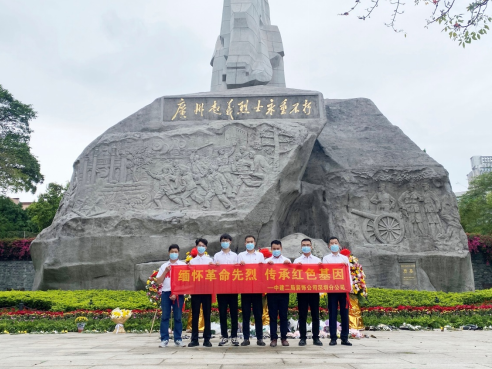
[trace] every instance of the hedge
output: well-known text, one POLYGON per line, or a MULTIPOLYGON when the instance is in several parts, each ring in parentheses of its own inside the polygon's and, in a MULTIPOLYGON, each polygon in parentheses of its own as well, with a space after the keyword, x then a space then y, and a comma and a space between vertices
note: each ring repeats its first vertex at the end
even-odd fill
POLYGON ((0 292, 0 308, 18 307, 21 302, 30 309, 49 311, 60 311, 65 312, 83 309, 90 310, 100 310, 113 309, 117 307, 135 310, 144 310, 153 308, 144 291, 125 291, 103 290, 89 290, 67 291, 51 290, 53 291, 14 291, 0 292))
MULTIPOLYGON (((7 291, 0 292, 0 308, 18 307, 20 303, 31 309, 49 311, 61 311, 65 312, 83 309, 88 310, 101 310, 112 309, 117 307, 135 310, 153 309, 153 305, 149 301, 144 291, 83 290, 75 291, 7 291)), ((442 306, 475 305, 486 304, 492 302, 492 289, 472 292, 456 293, 398 290, 372 288, 368 289, 368 298, 361 303, 361 307, 397 307, 401 305, 418 307, 438 305, 442 306)), ((293 308, 297 306, 296 295, 291 293, 289 307, 293 308)), ((320 302, 321 307, 327 307, 327 299, 325 295, 320 302)))

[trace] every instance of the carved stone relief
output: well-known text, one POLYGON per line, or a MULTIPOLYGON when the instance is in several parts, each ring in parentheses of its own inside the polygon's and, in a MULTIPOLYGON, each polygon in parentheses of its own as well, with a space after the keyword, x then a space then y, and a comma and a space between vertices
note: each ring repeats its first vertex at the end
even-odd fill
POLYGON ((455 206, 449 200, 447 206, 441 203, 440 198, 446 194, 442 193, 436 194, 431 187, 436 187, 441 193, 442 185, 437 187, 435 181, 430 182, 424 181, 421 185, 421 192, 416 183, 411 182, 399 190, 399 196, 394 196, 386 191, 387 183, 379 183, 377 192, 362 199, 361 203, 370 202, 373 206, 372 211, 353 209, 349 211, 360 218, 360 227, 366 241, 370 244, 384 244, 395 245, 399 244, 405 239, 417 241, 421 238, 431 238, 438 243, 447 238, 449 240, 453 238, 446 235, 454 231, 461 232, 461 227, 459 221, 455 214, 451 214, 450 209, 454 210, 455 206), (445 232, 445 224, 448 228, 445 232))
POLYGON ((307 131, 301 127, 295 130, 284 129, 273 124, 261 123, 253 127, 237 123, 228 125, 219 133, 206 132, 166 136, 142 134, 116 135, 107 137, 87 153, 75 168, 71 185, 62 203, 63 214, 71 212, 84 217, 92 217, 111 212, 133 212, 169 210, 236 211, 239 198, 243 204, 255 195, 246 188, 258 189, 277 176, 284 158, 306 138, 307 131))

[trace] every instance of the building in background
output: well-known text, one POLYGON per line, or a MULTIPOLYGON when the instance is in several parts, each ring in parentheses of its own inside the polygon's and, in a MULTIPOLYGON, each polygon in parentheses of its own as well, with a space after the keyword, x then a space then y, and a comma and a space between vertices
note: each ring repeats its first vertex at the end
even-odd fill
POLYGON ((468 181, 469 183, 476 177, 484 173, 488 172, 492 172, 492 156, 474 156, 472 157, 471 158, 472 170, 468 175, 468 181))
POLYGON ((19 198, 10 198, 15 204, 19 204, 19 202, 22 206, 23 210, 27 209, 32 203, 33 202, 21 202, 19 198))

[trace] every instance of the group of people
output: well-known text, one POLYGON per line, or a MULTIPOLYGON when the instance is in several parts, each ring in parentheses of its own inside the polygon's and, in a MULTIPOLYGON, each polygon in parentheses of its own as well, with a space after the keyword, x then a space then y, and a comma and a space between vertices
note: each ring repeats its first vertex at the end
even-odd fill
MULTIPOLYGON (((208 241, 202 238, 196 240, 197 256, 190 261, 191 265, 213 265, 237 264, 241 265, 266 263, 271 264, 346 264, 350 276, 349 259, 340 253, 341 247, 337 237, 331 237, 329 241, 330 253, 321 260, 312 254, 312 241, 307 238, 302 240, 300 247, 303 254, 293 261, 282 255, 282 242, 277 240, 271 242, 272 257, 265 259, 263 254, 256 249, 256 238, 251 235, 245 237, 245 251, 237 254, 231 250, 232 238, 229 234, 222 234, 220 238, 221 251, 215 254, 213 258, 206 254, 208 241)), ((253 311, 257 346, 264 346, 262 317, 263 311, 262 294, 241 293, 241 300, 243 341, 239 344, 238 335, 238 294, 217 294, 221 333, 220 347, 229 344, 229 339, 232 346, 250 346, 250 318, 253 311), (231 321, 231 333, 229 338, 228 326, 228 316, 231 321)), ((161 343, 158 347, 167 347, 169 343, 169 323, 172 309, 174 314, 174 341, 176 346, 181 347, 187 346, 182 342, 182 309, 184 302, 184 296, 171 294, 171 268, 176 265, 187 265, 178 259, 180 248, 176 243, 169 247, 169 261, 161 266, 156 277, 156 283, 162 284, 161 295, 162 318, 160 327, 161 343)), ((281 346, 290 346, 287 339, 288 327, 288 317, 289 293, 267 293, 267 299, 270 322, 270 347, 276 347, 278 343, 277 324, 279 318, 281 346)), ((308 307, 311 312, 313 345, 320 346, 324 345, 319 338, 319 311, 320 297, 319 293, 297 293, 299 316, 299 329, 300 335, 299 346, 305 346, 307 342, 307 327, 308 307)), ((348 340, 349 330, 349 312, 346 292, 334 293, 329 292, 328 297, 330 339, 329 345, 337 345, 337 315, 339 310, 341 317, 341 345, 352 346, 348 340)), ((202 308, 204 320, 203 347, 212 347, 211 338, 211 317, 212 295, 191 295, 192 335, 188 347, 199 347, 199 324, 200 308, 202 308)))

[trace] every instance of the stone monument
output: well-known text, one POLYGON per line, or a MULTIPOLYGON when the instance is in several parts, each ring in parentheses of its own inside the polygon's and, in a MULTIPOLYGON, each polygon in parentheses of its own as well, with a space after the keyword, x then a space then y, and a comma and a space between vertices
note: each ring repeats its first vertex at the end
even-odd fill
POLYGON ((226 232, 234 236, 233 247, 242 250, 244 235, 255 234, 260 246, 269 246, 271 239, 284 239, 290 256, 296 256, 296 243, 306 235, 316 239, 317 253, 327 253, 325 241, 334 234, 358 256, 365 268, 369 286, 452 291, 474 290, 474 281, 466 237, 460 225, 456 202, 446 170, 421 150, 397 127, 388 122, 371 101, 365 99, 325 100, 320 92, 285 88, 282 40, 277 27, 271 25, 268 0, 225 0, 222 25, 212 61, 213 71, 211 92, 161 97, 111 128, 91 143, 76 160, 70 184, 52 225, 41 233, 33 243, 31 250, 36 270, 34 289, 137 289, 166 256, 169 244, 178 243, 184 252, 192 248, 197 237, 209 238, 209 253, 219 251, 219 234, 226 232))

